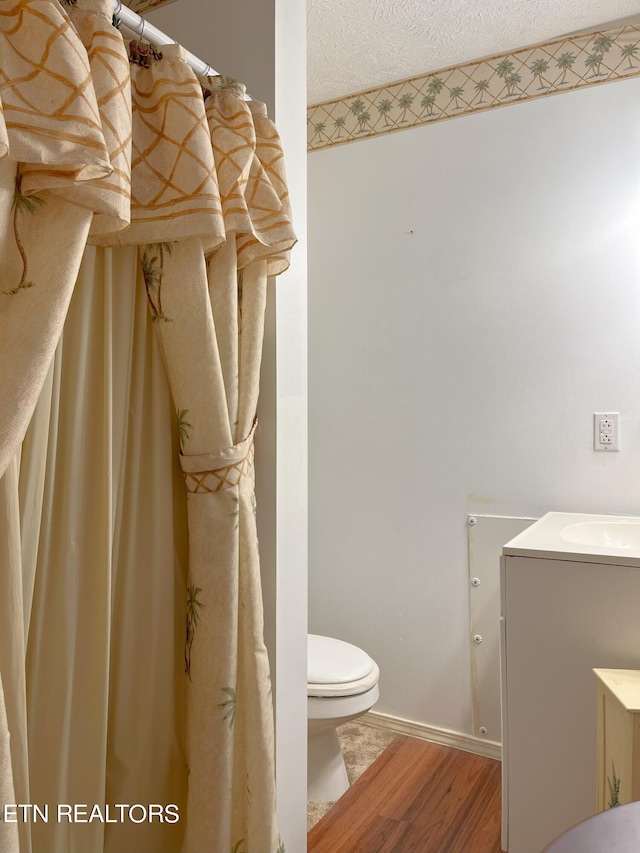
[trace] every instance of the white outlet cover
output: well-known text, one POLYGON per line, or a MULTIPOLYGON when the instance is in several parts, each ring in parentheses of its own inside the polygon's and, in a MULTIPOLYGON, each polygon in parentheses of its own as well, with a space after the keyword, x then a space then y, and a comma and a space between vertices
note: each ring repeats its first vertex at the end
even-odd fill
POLYGON ((619 451, 619 412, 596 412, 594 415, 594 451, 611 452, 619 451))

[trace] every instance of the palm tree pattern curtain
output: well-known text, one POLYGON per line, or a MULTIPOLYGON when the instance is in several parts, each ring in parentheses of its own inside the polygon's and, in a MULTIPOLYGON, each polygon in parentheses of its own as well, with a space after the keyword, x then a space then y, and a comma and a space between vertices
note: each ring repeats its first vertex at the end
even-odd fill
MULTIPOLYGON (((25 656, 29 639, 29 586, 24 577, 18 498, 19 452, 61 334, 87 242, 118 251, 137 245, 143 286, 174 402, 188 515, 189 575, 185 592, 184 680, 187 693, 187 743, 188 800, 183 850, 198 853, 266 853, 282 849, 275 822, 271 688, 264 644, 255 512, 253 452, 267 277, 285 271, 294 241, 280 140, 262 105, 244 101, 241 86, 223 78, 209 78, 205 93, 176 45, 162 47, 162 54, 126 47, 113 22, 109 0, 77 0, 71 7, 54 0, 0 0, 0 476, 0 561, 0 802, 30 802, 25 656)), ((0 822, 0 851, 16 849, 17 828, 21 853, 31 848, 28 827, 0 822)))

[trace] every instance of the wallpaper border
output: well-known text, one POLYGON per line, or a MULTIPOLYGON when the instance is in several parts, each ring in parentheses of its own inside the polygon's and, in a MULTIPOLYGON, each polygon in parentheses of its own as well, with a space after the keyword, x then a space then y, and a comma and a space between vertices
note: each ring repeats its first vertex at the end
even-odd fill
POLYGON ((605 30, 583 33, 425 74, 309 106, 307 110, 308 151, 313 151, 493 109, 565 92, 640 75, 640 23, 605 30))

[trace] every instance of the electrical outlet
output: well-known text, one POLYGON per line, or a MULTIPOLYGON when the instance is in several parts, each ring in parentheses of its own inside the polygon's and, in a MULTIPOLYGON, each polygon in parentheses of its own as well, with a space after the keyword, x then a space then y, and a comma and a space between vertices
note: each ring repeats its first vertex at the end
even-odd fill
POLYGON ((615 451, 619 451, 619 413, 613 412, 607 413, 594 413, 594 450, 608 452, 615 451))

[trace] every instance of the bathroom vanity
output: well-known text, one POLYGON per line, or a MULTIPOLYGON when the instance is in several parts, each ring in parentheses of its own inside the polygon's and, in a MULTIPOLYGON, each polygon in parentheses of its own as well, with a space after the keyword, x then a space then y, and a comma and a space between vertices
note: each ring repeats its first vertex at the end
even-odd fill
POLYGON ((538 853, 558 835, 596 812, 597 774, 597 736, 596 685, 593 668, 640 669, 640 517, 548 513, 504 546, 501 561, 501 663, 503 746, 503 809, 502 848, 510 853, 538 853))

